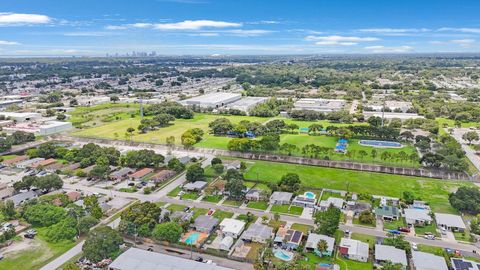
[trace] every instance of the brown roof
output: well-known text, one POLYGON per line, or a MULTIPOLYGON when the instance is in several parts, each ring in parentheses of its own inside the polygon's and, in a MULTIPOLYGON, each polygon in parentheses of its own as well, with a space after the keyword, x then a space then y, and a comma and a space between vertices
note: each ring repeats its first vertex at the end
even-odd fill
POLYGON ((79 168, 80 167, 80 163, 74 163, 69 165, 65 168, 68 170, 75 170, 79 168))
POLYGON ((29 157, 25 155, 21 155, 23 156, 18 156, 8 160, 3 161, 2 164, 6 166, 12 165, 19 162, 29 159, 29 157))
POLYGON ((53 170, 53 171, 56 170, 62 169, 65 165, 61 163, 56 163, 49 165, 45 167, 46 169, 53 170))
POLYGON ((66 194, 70 201, 76 201, 80 199, 81 197, 81 193, 75 191, 71 191, 66 194))
POLYGON ((52 158, 44 160, 43 160, 35 163, 31 165, 33 166, 30 167, 36 168, 40 166, 43 166, 44 167, 52 164, 56 162, 56 160, 52 158))
POLYGON ((152 170, 154 169, 148 168, 144 168, 142 169, 141 169, 130 175, 133 178, 139 178, 143 177, 148 174, 154 171, 152 170))
POLYGON ((175 173, 174 171, 170 170, 162 170, 154 175, 151 179, 154 180, 163 180, 174 175, 175 173))

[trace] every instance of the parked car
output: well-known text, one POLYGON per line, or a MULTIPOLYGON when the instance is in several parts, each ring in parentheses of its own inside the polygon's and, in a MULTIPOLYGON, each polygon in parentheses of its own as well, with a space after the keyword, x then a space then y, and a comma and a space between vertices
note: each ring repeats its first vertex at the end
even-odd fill
POLYGON ((441 229, 441 233, 442 235, 446 235, 447 234, 447 230, 446 229, 442 227, 441 229))
POLYGON ((388 232, 392 234, 400 234, 402 233, 398 230, 389 230, 388 232))
POLYGON ((410 228, 406 227, 400 227, 399 226, 398 231, 408 233, 410 233, 410 228))
POLYGON ((416 243, 412 242, 411 245, 412 249, 416 251, 418 250, 418 247, 416 243))
POLYGON ((435 236, 432 234, 426 234, 425 233, 424 238, 430 240, 435 240, 435 236))

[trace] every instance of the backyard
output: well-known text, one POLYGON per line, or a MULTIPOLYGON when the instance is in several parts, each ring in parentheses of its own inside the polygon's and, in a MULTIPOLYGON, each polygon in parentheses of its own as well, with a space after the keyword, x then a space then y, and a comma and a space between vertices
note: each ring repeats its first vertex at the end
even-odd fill
POLYGON ((302 165, 281 163, 262 161, 255 161, 245 174, 245 178, 253 180, 257 178, 257 174, 262 176, 259 180, 266 183, 273 182, 278 182, 282 176, 290 172, 294 172, 298 174, 304 186, 318 189, 323 188, 347 191, 368 194, 389 196, 401 198, 404 191, 410 191, 418 197, 430 203, 431 208, 435 212, 450 213, 456 213, 456 210, 451 207, 448 201, 448 194, 455 191, 459 186, 473 186, 473 184, 465 181, 445 181, 438 179, 423 178, 398 175, 330 168, 302 165))

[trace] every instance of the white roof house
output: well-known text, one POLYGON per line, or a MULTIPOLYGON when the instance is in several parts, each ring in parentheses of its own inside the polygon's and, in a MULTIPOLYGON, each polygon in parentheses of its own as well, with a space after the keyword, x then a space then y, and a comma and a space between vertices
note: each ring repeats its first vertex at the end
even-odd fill
POLYGON ((327 242, 328 247, 326 251, 331 254, 333 251, 335 243, 335 239, 331 237, 319 234, 314 233, 310 233, 308 236, 307 241, 305 247, 309 250, 316 250, 319 242, 323 240, 327 242))
POLYGON ((406 221, 407 224, 414 224, 425 223, 429 224, 432 220, 432 218, 429 214, 429 211, 425 209, 408 208, 404 210, 404 214, 406 221))
POLYGON ((345 200, 341 198, 331 197, 330 197, 326 200, 324 200, 320 201, 319 205, 322 210, 326 210, 330 205, 333 205, 335 208, 342 209, 345 202, 345 200))
POLYGON ((369 253, 369 245, 366 243, 356 240, 348 238, 342 238, 339 246, 339 250, 342 255, 347 257, 350 259, 359 261, 364 262, 368 261, 369 253))
POLYGON ((417 251, 412 251, 412 261, 414 266, 416 270, 448 270, 448 268, 444 258, 439 256, 438 256, 428 253, 417 251))
POLYGON ((435 213, 435 218, 438 225, 446 229, 459 229, 463 230, 467 228, 461 216, 451 214, 435 213))
POLYGON ((407 258, 406 253, 404 250, 396 248, 392 246, 382 245, 377 244, 376 246, 375 244, 375 260, 378 262, 382 262, 389 261, 395 264, 398 263, 403 264, 401 265, 407 266, 407 258))
POLYGON ((137 248, 130 248, 118 257, 109 265, 109 269, 114 270, 156 270, 160 269, 165 270, 227 270, 232 268, 221 267, 214 264, 208 264, 170 255, 142 250, 137 248))
POLYGON ((222 250, 229 251, 234 242, 234 240, 231 236, 227 236, 223 238, 220 243, 219 246, 220 249, 222 250))
POLYGON ((221 232, 225 235, 232 236, 230 237, 237 238, 242 233, 245 227, 246 223, 242 221, 235 219, 229 218, 225 218, 219 225, 221 232))

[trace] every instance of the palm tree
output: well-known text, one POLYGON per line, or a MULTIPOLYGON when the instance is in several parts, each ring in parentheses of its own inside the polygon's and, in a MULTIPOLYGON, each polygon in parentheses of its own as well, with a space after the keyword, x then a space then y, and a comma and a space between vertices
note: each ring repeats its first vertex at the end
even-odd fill
POLYGON ((323 239, 319 241, 317 245, 317 249, 323 257, 323 253, 325 253, 327 251, 328 247, 328 243, 324 240, 323 239))

